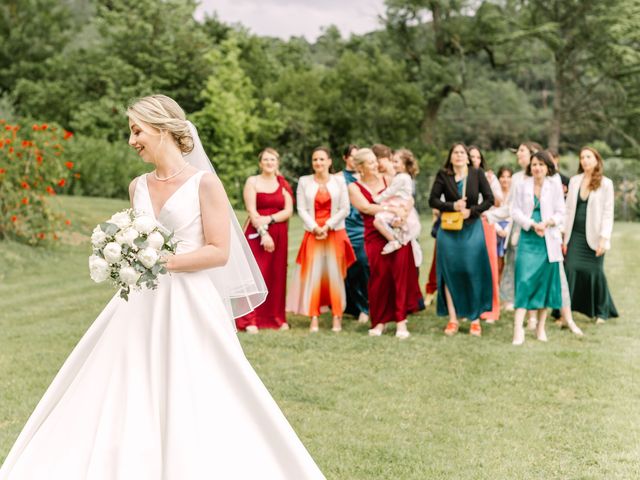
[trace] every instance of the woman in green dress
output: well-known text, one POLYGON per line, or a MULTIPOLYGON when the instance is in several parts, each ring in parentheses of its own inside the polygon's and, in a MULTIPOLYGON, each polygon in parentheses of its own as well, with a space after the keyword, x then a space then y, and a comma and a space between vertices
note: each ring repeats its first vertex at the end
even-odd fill
POLYGON ((617 317, 618 313, 611 297, 604 272, 604 252, 609 249, 614 217, 614 190, 612 181, 603 175, 603 161, 601 156, 594 148, 584 147, 580 153, 580 164, 577 175, 571 178, 567 198, 564 243, 566 250, 565 266, 571 299, 572 310, 580 312, 589 317, 596 319, 596 323, 604 323, 608 318, 617 317))
POLYGON ((437 301, 437 315, 450 317, 444 332, 448 336, 456 335, 459 328, 459 317, 470 319, 469 335, 481 337, 480 315, 492 309, 493 291, 491 269, 480 215, 490 208, 494 201, 491 189, 483 170, 471 166, 468 151, 464 144, 459 143, 453 145, 443 168, 437 174, 430 193, 429 206, 442 212, 461 212, 464 219, 462 228, 458 230, 446 230, 441 226, 437 233, 436 244, 436 270, 438 290, 437 301), (481 194, 482 202, 478 201, 481 194))
POLYGON ((560 183, 551 178, 555 173, 554 164, 549 154, 543 150, 532 154, 525 178, 515 186, 512 208, 512 220, 522 228, 515 261, 515 313, 513 345, 523 345, 525 336, 523 326, 524 318, 527 310, 537 310, 536 336, 539 341, 547 341, 545 322, 548 308, 560 308, 562 304, 559 264, 562 260, 562 240, 560 228, 564 219, 565 212, 564 197, 560 183))

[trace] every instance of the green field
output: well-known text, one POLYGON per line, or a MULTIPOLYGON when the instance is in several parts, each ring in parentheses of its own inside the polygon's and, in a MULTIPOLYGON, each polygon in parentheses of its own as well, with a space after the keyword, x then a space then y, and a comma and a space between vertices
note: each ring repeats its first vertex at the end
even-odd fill
MULTIPOLYGON (((379 339, 366 336, 367 327, 345 318, 343 333, 329 332, 330 318, 325 319, 321 333, 309 336, 305 317, 291 317, 292 330, 285 332, 262 332, 257 336, 239 335, 248 357, 328 479, 640 479, 640 337, 634 311, 639 307, 637 273, 640 266, 640 224, 616 224, 612 249, 606 261, 609 283, 621 317, 601 327, 578 315, 576 319, 586 336, 580 339, 549 325, 549 343, 538 343, 530 335, 522 349, 511 346, 511 315, 505 315, 498 324, 485 327, 481 340, 463 334, 447 339, 441 332, 447 320, 436 317, 432 308, 409 319, 411 339, 400 342, 390 332, 379 339)), ((0 459, 4 458, 18 433, 64 359, 112 295, 110 286, 93 284, 87 275, 88 235, 92 227, 126 203, 105 199, 61 198, 73 221, 72 232, 64 238, 67 243, 49 250, 28 248, 11 242, 0 243, 0 459)), ((299 244, 301 229, 297 218, 292 222, 290 260, 299 244)), ((431 257, 431 244, 426 237, 422 243, 427 260, 431 257)))

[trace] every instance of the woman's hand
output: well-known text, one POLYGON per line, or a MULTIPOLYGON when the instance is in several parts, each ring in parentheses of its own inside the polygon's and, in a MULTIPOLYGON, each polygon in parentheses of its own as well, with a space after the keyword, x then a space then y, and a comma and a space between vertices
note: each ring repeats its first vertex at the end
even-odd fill
POLYGON ((274 251, 275 249, 275 244, 273 238, 267 233, 265 233, 261 238, 260 244, 261 244, 266 252, 270 253, 274 251))
POLYGON ((601 240, 599 243, 598 247, 595 252, 596 257, 599 257, 605 254, 605 248, 604 241, 601 240))
POLYGON ((456 211, 460 211, 460 212, 466 209, 466 197, 462 197, 464 198, 458 200, 455 202, 454 203, 454 210, 456 211))
POLYGON ((319 240, 323 240, 327 238, 328 234, 329 226, 325 224, 324 226, 320 227, 316 227, 313 232, 316 239, 319 240))
POLYGON ((461 211, 463 215, 463 219, 467 219, 469 218, 471 213, 470 209, 466 208, 463 208, 461 211))
POLYGON ((170 272, 174 270, 173 266, 172 265, 175 255, 167 252, 163 252, 162 254, 161 252, 161 263, 163 263, 166 269, 170 272))
POLYGON ((253 225, 256 229, 262 226, 268 225, 271 221, 271 217, 269 216, 265 216, 259 215, 253 219, 252 218, 252 223, 253 225))
POLYGON ((505 230, 500 229, 496 229, 496 235, 502 238, 506 238, 507 234, 507 231, 505 230))
POLYGON ((545 232, 546 228, 546 224, 542 222, 540 223, 534 223, 533 226, 535 232, 538 236, 543 237, 544 237, 545 232))
POLYGON ((564 257, 566 257, 567 253, 567 245, 563 243, 561 247, 561 250, 564 257))

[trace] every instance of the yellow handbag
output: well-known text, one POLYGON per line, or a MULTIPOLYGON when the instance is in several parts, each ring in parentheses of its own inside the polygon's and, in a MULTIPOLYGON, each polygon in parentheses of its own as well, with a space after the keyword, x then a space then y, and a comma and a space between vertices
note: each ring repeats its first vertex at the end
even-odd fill
MULTIPOLYGON (((464 218, 462 212, 456 211, 451 212, 447 211, 448 212, 442 212, 441 217, 441 224, 440 226, 443 230, 456 231, 462 230, 463 226, 464 218)), ((462 198, 464 198, 466 193, 467 176, 464 180, 463 187, 462 198)))
POLYGON ((455 211, 453 212, 443 212, 441 216, 441 223, 440 227, 444 230, 450 230, 454 231, 458 230, 462 230, 464 218, 462 212, 455 211))

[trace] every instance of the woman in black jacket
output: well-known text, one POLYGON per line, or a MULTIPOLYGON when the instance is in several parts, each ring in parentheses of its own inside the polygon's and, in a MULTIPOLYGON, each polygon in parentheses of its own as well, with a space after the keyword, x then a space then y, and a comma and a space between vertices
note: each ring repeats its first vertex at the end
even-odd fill
POLYGON ((471 319, 470 335, 481 336, 480 314, 492 309, 492 291, 491 270, 480 215, 492 205, 494 201, 490 186, 482 169, 473 168, 470 164, 468 151, 463 143, 453 144, 443 169, 438 172, 431 191, 429 202, 430 206, 442 212, 460 212, 464 220, 461 230, 447 230, 446 225, 442 225, 437 234, 437 253, 436 264, 438 289, 437 314, 450 317, 444 333, 451 336, 458 332, 459 324, 458 317, 471 319), (479 194, 483 195, 479 204, 479 194))

